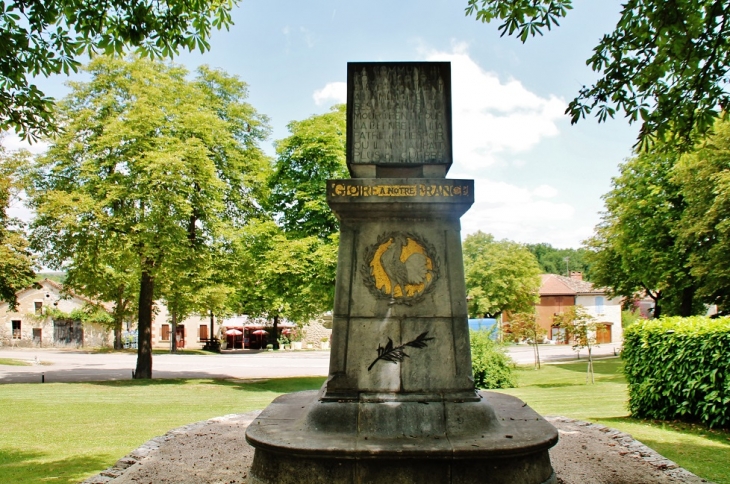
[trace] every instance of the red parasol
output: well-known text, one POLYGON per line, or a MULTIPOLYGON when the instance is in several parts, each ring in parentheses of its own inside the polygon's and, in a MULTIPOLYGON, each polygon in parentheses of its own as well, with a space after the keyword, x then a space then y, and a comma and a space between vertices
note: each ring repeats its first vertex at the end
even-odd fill
POLYGON ((260 329, 262 330, 257 330, 252 332, 251 334, 258 335, 268 334, 268 332, 264 330, 260 329))
POLYGON ((229 329, 225 331, 225 334, 228 335, 239 336, 243 334, 240 330, 236 329, 229 329))

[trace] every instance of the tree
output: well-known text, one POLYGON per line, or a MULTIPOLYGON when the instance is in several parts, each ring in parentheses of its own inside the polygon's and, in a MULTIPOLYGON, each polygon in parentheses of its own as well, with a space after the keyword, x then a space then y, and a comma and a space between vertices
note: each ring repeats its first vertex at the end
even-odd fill
POLYGON ((239 286, 236 296, 240 311, 253 316, 263 316, 273 319, 275 333, 282 316, 302 323, 320 313, 331 309, 333 304, 339 234, 339 222, 326 202, 326 180, 348 177, 345 159, 345 105, 333 106, 329 113, 312 116, 302 121, 293 121, 288 126, 290 136, 276 142, 277 158, 267 184, 270 192, 265 205, 269 214, 242 231, 237 247, 240 264, 237 273, 247 275, 247 282, 239 286))
POLYGON ((4 147, 0 143, 0 300, 8 303, 11 308, 17 308, 16 293, 28 286, 34 281, 35 275, 34 269, 35 261, 28 248, 28 243, 25 236, 23 223, 19 220, 8 215, 8 209, 12 201, 17 199, 22 187, 20 168, 25 162, 27 154, 22 152, 16 153, 7 153, 4 147))
POLYGON ((542 273, 557 274, 569 276, 569 272, 574 271, 582 272, 586 280, 590 280, 590 266, 586 259, 586 249, 582 248, 576 249, 557 249, 546 243, 539 243, 537 244, 526 244, 525 247, 536 257, 542 273))
POLYGON ((110 326, 114 333, 114 349, 123 349, 122 332, 124 322, 132 321, 137 311, 137 297, 139 293, 139 276, 133 265, 127 265, 122 256, 122 260, 113 260, 120 254, 108 252, 104 255, 93 254, 95 261, 91 263, 81 262, 68 266, 65 279, 63 283, 65 290, 72 289, 96 301, 109 301, 112 305, 110 312, 111 320, 110 326))
MULTIPOLYGON (((194 80, 187 80, 188 72, 183 68, 142 59, 125 60, 99 56, 87 68, 92 80, 87 83, 71 83, 72 93, 60 105, 63 130, 52 142, 46 155, 38 159, 29 195, 37 215, 33 224, 32 243, 51 267, 68 267, 80 271, 88 268, 91 274, 101 274, 109 264, 118 272, 128 267, 137 276, 139 345, 135 378, 152 378, 151 333, 153 302, 159 293, 161 279, 174 267, 183 273, 195 272, 206 258, 199 256, 246 224, 249 217, 259 212, 259 188, 268 173, 269 162, 257 144, 268 134, 267 120, 246 103, 246 85, 236 78, 202 66, 194 80)), ((98 281, 87 280, 86 289, 98 281)))
MULTIPOLYGON (((670 149, 691 150, 696 142, 709 132, 718 116, 726 120, 730 96, 726 88, 730 66, 730 3, 706 0, 673 1, 655 0, 629 0, 622 4, 621 16, 613 32, 604 35, 586 62, 601 77, 592 85, 581 89, 566 111, 574 124, 593 112, 600 122, 622 111, 631 123, 642 122, 637 145, 646 148, 659 139, 672 142, 661 146, 670 149)), ((516 35, 522 42, 555 26, 572 8, 572 0, 518 0, 507 2, 496 0, 468 0, 466 15, 475 15, 477 20, 488 22, 497 19, 504 22, 498 26, 503 35, 516 35)))
POLYGON ((587 312, 583 306, 578 305, 571 306, 563 312, 555 314, 553 318, 553 324, 565 331, 566 340, 573 341, 573 349, 579 353, 581 349, 587 348, 588 352, 588 362, 586 380, 586 384, 590 376, 591 383, 595 383, 592 355, 592 349, 596 344, 596 326, 595 319, 587 312))
POLYGON ((337 234, 325 241, 313 236, 296 238, 291 238, 270 219, 250 223, 242 232, 238 241, 239 267, 238 271, 244 279, 237 289, 237 296, 239 312, 254 316, 261 316, 273 319, 275 333, 282 317, 302 323, 316 315, 332 308, 334 297, 334 286, 337 261, 337 234))
POLYGON ((592 281, 597 285, 607 287, 612 295, 625 297, 630 300, 647 295, 655 301, 654 317, 658 317, 662 314, 689 316, 701 309, 696 294, 698 283, 688 269, 689 253, 679 245, 675 229, 682 218, 687 204, 681 192, 681 187, 673 180, 673 169, 679 155, 668 153, 642 153, 620 165, 620 175, 612 180, 612 190, 604 196, 606 209, 593 237, 585 242, 590 251, 586 257, 591 264, 592 281))
POLYGON ((536 259, 523 245, 507 240, 495 241, 493 237, 480 231, 466 237, 463 244, 465 275, 469 312, 473 316, 481 315, 492 318, 499 316, 503 311, 518 312, 530 312, 538 300, 538 291, 541 283, 539 266, 536 259))
POLYGON ((172 57, 180 48, 206 50, 210 48, 207 40, 212 28, 227 28, 232 24, 230 12, 239 0, 139 0, 132 2, 121 0, 32 0, 19 2, 3 2, 0 14, 0 130, 13 129, 24 137, 34 140, 43 135, 50 135, 54 130, 54 100, 44 95, 32 82, 32 77, 79 71, 80 64, 77 58, 87 53, 122 54, 127 47, 135 48, 138 54, 153 58, 172 57))
POLYGON ((717 304, 724 313, 730 308, 730 222, 730 159, 730 123, 720 121, 715 129, 715 133, 704 143, 700 144, 694 152, 686 154, 679 160, 674 172, 674 181, 680 185, 680 190, 687 206, 676 229, 679 247, 688 254, 688 265, 692 276, 698 281, 697 294, 706 304, 717 304))
POLYGON ((541 369, 538 343, 543 339, 547 332, 538 324, 534 307, 531 312, 521 312, 510 315, 509 323, 509 331, 512 338, 516 341, 527 339, 532 346, 535 360, 535 369, 541 369))
POLYGON ((338 105, 333 107, 329 113, 313 116, 302 121, 293 121, 287 126, 292 135, 276 143, 277 158, 272 176, 269 181, 271 192, 269 207, 285 231, 292 237, 303 236, 315 236, 325 239, 339 231, 339 223, 326 201, 326 180, 331 179, 349 178, 345 160, 345 138, 346 128, 345 105, 338 105))

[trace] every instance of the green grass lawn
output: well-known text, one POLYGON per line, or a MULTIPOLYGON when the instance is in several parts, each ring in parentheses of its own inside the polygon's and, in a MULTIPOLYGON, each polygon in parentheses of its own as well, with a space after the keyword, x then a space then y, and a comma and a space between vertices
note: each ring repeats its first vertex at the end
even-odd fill
POLYGON ((31 366, 31 363, 21 360, 6 358, 0 358, 0 365, 9 366, 31 366))
POLYGON ((617 358, 595 361, 595 384, 586 385, 586 362, 552 365, 544 365, 541 370, 518 368, 518 388, 499 391, 521 398, 542 415, 559 415, 599 423, 625 432, 691 472, 717 483, 730 484, 730 432, 710 430, 700 426, 682 423, 654 422, 630 418, 626 407, 627 387, 621 371, 622 361, 617 358))
POLYGON ((12 384, 0 385, 0 483, 78 482, 105 469, 149 439, 180 426, 218 416, 264 408, 269 402, 282 393, 319 388, 325 378, 294 378, 251 382, 220 380, 136 380, 92 383, 12 384))
MULTIPOLYGON (((146 441, 177 427, 212 417, 264 408, 271 400, 282 393, 319 388, 325 378, 293 378, 246 382, 230 380, 175 380, 123 381, 92 383, 0 384, 0 482, 31 483, 51 481, 64 483, 77 482, 101 471, 146 441)), ((696 474, 718 483, 730 484, 730 432, 709 430, 688 424, 647 422, 628 417, 626 409, 626 385, 620 371, 621 360, 611 359, 596 362, 596 385, 585 385, 585 362, 543 366, 542 370, 518 369, 519 388, 503 390, 524 400, 540 413, 546 415, 561 415, 600 423, 626 432, 696 474)))

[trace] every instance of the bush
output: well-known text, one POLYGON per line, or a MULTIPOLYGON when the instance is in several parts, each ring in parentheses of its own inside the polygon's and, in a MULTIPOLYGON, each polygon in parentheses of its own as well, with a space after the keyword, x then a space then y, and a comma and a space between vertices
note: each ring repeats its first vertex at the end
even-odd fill
POLYGON ((514 364, 501 345, 491 339, 489 331, 470 331, 470 337, 472 366, 474 381, 477 388, 482 389, 510 388, 515 386, 513 372, 514 364))
POLYGON ((629 392, 629 410, 633 416, 650 419, 699 421, 710 427, 730 427, 730 318, 712 319, 705 317, 680 318, 673 317, 634 323, 625 331, 622 357, 625 361, 625 371, 629 392))

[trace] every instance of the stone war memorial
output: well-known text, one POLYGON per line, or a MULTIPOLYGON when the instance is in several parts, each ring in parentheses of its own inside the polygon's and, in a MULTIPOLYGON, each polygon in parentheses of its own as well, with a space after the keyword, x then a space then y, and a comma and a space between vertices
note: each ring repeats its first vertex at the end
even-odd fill
POLYGON ((327 181, 327 201, 341 223, 329 375, 321 390, 284 395, 273 401, 247 429, 246 439, 255 449, 251 483, 471 483, 530 484, 557 483, 548 451, 558 440, 557 430, 518 398, 494 392, 476 391, 472 377, 467 308, 459 220, 474 201, 473 180, 445 179, 452 162, 451 93, 450 63, 441 62, 361 62, 348 64, 347 125, 347 162, 352 179, 327 181))

